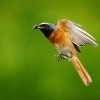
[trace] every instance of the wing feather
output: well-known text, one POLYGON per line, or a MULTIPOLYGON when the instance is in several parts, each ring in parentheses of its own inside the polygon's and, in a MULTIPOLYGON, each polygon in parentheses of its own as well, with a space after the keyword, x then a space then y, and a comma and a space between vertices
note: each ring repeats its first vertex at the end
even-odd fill
POLYGON ((68 21, 67 27, 68 27, 70 32, 72 35, 72 42, 78 46, 81 46, 87 44, 93 45, 95 47, 99 46, 98 45, 95 41, 97 40, 91 35, 79 27, 81 26, 81 25, 74 23, 69 20, 68 21))

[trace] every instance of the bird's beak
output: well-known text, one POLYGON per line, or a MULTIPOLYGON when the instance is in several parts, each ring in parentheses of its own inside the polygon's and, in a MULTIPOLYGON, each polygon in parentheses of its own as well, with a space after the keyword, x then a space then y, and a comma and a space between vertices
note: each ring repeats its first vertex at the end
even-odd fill
POLYGON ((35 31, 35 29, 39 29, 39 25, 35 25, 33 28, 35 31))
POLYGON ((36 25, 32 28, 35 29, 43 29, 44 27, 40 25, 36 25))

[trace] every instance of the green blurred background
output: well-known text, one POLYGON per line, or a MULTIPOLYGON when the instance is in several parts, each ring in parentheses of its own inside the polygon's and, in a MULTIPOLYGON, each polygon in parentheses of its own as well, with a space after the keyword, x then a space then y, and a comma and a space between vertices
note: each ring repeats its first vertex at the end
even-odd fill
POLYGON ((82 54, 79 54, 79 56, 86 69, 87 69, 93 79, 93 83, 87 87, 82 83, 72 64, 68 61, 64 61, 58 62, 54 56, 57 52, 49 42, 43 35, 40 31, 34 31, 33 26, 42 22, 56 23, 58 19, 65 18, 69 19, 77 23, 82 24, 83 28, 90 33, 97 39, 97 43, 99 44, 100 34, 100 4, 99 0, 49 0, 51 1, 45 0, 40 1, 36 0, 0 0, 0 100, 80 100, 89 100, 93 99, 94 100, 100 100, 100 61, 100 48, 95 48, 91 46, 85 46, 81 48, 82 54))

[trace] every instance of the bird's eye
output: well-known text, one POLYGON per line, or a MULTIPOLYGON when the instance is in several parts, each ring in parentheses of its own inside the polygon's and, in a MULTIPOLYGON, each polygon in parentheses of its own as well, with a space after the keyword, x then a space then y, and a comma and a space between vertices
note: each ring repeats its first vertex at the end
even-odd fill
POLYGON ((45 27, 48 28, 49 28, 49 25, 45 24, 45 27))
POLYGON ((43 24, 43 26, 49 26, 47 24, 43 24))

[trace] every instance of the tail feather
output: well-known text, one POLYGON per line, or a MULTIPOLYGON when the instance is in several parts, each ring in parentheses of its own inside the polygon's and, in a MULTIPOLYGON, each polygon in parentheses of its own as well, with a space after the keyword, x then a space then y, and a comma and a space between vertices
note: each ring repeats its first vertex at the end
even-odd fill
POLYGON ((71 58, 71 61, 73 64, 81 79, 86 86, 88 86, 92 81, 91 77, 90 76, 82 64, 78 58, 74 56, 74 57, 71 58))

